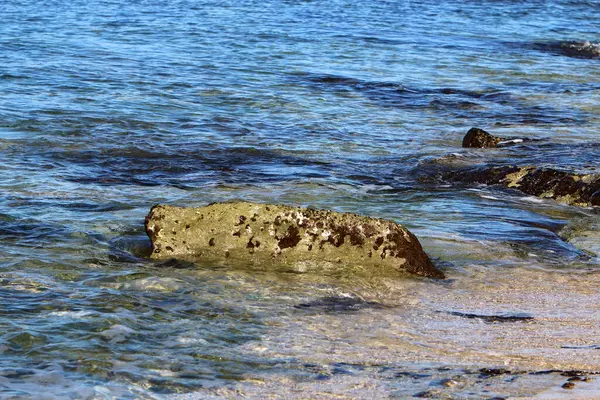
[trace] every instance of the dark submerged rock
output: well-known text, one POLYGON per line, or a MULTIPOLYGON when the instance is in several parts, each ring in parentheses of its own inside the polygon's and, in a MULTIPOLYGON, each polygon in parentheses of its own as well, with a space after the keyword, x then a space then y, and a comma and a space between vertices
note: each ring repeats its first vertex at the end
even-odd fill
POLYGON ((572 41, 560 42, 555 41, 551 42, 534 43, 532 46, 534 49, 551 53, 557 55, 586 59, 600 59, 600 43, 595 43, 588 41, 572 41))
POLYGON ((487 315, 468 313, 453 311, 454 312, 449 312, 449 314, 469 319, 478 319, 483 321, 487 323, 506 322, 517 322, 530 321, 534 319, 534 317, 528 314, 520 313, 511 314, 487 315))
POLYGON ((561 47, 566 55, 573 57, 584 58, 600 58, 600 43, 592 43, 588 41, 582 42, 570 42, 562 43, 561 47))
POLYGON ((444 179, 452 181, 473 182, 491 185, 501 185, 519 190, 525 193, 543 198, 553 199, 559 202, 574 205, 587 207, 592 206, 600 206, 600 174, 579 174, 562 171, 550 168, 540 168, 532 166, 501 166, 477 168, 452 172, 445 175, 444 179))
POLYGON ((205 260, 211 262, 219 262, 225 260, 229 263, 298 272, 333 272, 348 268, 373 274, 406 272, 427 277, 444 278, 444 274, 434 266, 423 250, 417 238, 403 226, 392 221, 361 216, 353 214, 278 205, 270 205, 245 202, 215 203, 201 208, 184 208, 161 205, 153 206, 145 221, 146 232, 152 243, 151 258, 158 259, 180 258, 205 260))
POLYGON ((480 368, 479 372, 482 376, 483 377, 496 376, 501 375, 512 374, 513 372, 509 370, 502 368, 480 368))
POLYGON ((358 311, 366 308, 377 309, 383 309, 388 307, 380 303, 372 301, 367 301, 354 297, 345 297, 329 296, 309 302, 294 305, 294 309, 311 310, 325 312, 335 312, 333 313, 358 311))

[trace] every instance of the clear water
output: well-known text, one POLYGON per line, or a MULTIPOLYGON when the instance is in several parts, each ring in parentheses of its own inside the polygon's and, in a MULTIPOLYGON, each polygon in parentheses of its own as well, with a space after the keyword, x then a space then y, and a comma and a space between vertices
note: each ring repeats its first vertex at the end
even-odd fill
POLYGON ((494 163, 542 165, 598 173, 600 110, 599 2, 578 0, 362 1, 43 1, 20 0, 2 3, 0 34, 0 398, 175 398, 298 397, 403 398, 431 389, 442 398, 560 395, 560 376, 538 372, 552 370, 600 371, 600 313, 597 211, 562 205, 495 188, 446 184, 439 173, 462 166, 494 163), (154 203, 198 206, 233 199, 312 206, 398 220, 410 228, 449 277, 444 282, 248 272, 229 265, 196 266, 148 261, 143 219, 154 203), (544 138, 540 144, 485 151, 460 149, 461 137, 474 125, 499 135, 544 138), (524 314, 535 318, 496 323, 476 316, 524 314), (479 369, 500 366, 520 374, 480 377, 479 369), (457 385, 443 384, 444 379, 456 379, 457 385))

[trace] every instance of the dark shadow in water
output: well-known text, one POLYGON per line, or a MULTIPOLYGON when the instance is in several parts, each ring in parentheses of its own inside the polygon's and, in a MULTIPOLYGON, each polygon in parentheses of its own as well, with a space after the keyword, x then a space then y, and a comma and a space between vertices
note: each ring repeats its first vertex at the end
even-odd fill
POLYGON ((22 290, 22 286, 27 285, 21 282, 15 282, 10 278, 0 279, 0 304, 3 304, 0 308, 0 316, 11 318, 22 317, 32 315, 36 315, 55 306, 65 295, 43 287, 32 287, 35 291, 22 290))
POLYGON ((0 242, 10 242, 15 243, 21 246, 30 246, 35 247, 53 243, 61 242, 70 232, 66 227, 54 224, 44 222, 33 219, 23 219, 12 217, 3 213, 0 217, 0 242))
POLYGON ((303 86, 308 86, 316 90, 342 94, 351 92, 359 94, 383 107, 388 107, 412 109, 432 110, 446 116, 483 120, 488 120, 491 124, 499 121, 503 124, 567 124, 584 122, 583 115, 575 115, 572 109, 562 111, 548 106, 534 106, 526 104, 510 93, 491 88, 476 91, 457 88, 425 88, 409 87, 398 82, 368 81, 345 76, 305 73, 295 73, 288 78, 292 83, 303 86))
POLYGON ((123 237, 112 240, 109 243, 109 259, 114 262, 123 263, 130 263, 149 262, 149 257, 152 251, 151 243, 147 236, 141 234, 134 237, 123 237))
POLYGON ((196 188, 211 182, 217 181, 249 183, 281 181, 281 170, 290 167, 291 172, 285 179, 299 179, 326 178, 330 176, 331 164, 288 154, 282 154, 266 148, 244 147, 222 147, 209 143, 166 147, 157 143, 156 147, 147 149, 133 148, 116 148, 98 152, 82 151, 53 153, 52 158, 59 163, 64 162, 84 167, 84 173, 76 175, 70 171, 65 177, 66 180, 77 183, 104 185, 112 186, 122 184, 126 185, 155 186, 167 185, 182 188, 196 188))
POLYGON ((471 319, 476 319, 481 320, 488 323, 521 322, 531 321, 535 318, 529 314, 523 313, 510 313, 495 315, 486 315, 470 313, 466 313, 455 311, 449 311, 448 314, 464 318, 471 319))
POLYGON ((327 313, 350 312, 359 311, 363 309, 380 309, 389 308, 389 307, 380 303, 372 301, 368 301, 355 297, 328 296, 305 303, 301 303, 294 306, 296 309, 313 311, 319 313, 327 313))

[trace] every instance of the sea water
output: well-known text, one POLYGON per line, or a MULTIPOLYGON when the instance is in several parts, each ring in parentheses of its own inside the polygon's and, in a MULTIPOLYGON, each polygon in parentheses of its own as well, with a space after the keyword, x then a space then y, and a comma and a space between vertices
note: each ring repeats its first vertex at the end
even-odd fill
MULTIPOLYGON (((9 399, 316 398, 405 398, 416 395, 438 398, 567 397, 564 374, 600 372, 599 216, 597 210, 573 207, 499 188, 445 182, 439 177, 454 168, 510 164, 547 166, 583 173, 598 173, 600 110, 600 2, 579 0, 452 0, 430 1, 375 0, 63 1, 3 1, 0 23, 0 397, 9 399), (442 281, 246 271, 231 265, 198 266, 150 260, 142 220, 156 202, 193 207, 233 199, 318 207, 396 220, 412 230, 448 279, 442 281), (498 136, 543 139, 492 150, 461 149, 462 136, 474 125, 498 136)), ((580 398, 597 396, 598 383, 576 382, 580 398)))

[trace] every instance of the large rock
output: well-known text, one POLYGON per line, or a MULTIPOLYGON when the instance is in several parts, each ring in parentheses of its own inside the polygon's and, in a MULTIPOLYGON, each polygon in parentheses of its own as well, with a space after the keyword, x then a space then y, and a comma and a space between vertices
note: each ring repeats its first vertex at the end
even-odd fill
POLYGON ((550 168, 540 168, 532 166, 501 166, 497 167, 477 168, 449 173, 445 178, 453 181, 476 182, 491 185, 498 184, 517 189, 525 193, 543 198, 551 198, 563 203, 580 206, 600 206, 600 174, 581 174, 571 173, 550 168))
POLYGON ((199 208, 182 208, 163 205, 154 206, 145 220, 146 231, 152 243, 152 258, 158 259, 173 258, 193 258, 211 261, 227 260, 227 262, 258 265, 262 267, 287 269, 301 272, 308 271, 339 270, 350 267, 376 274, 407 272, 427 277, 444 278, 444 274, 434 266, 423 250, 417 238, 403 226, 391 221, 350 214, 278 205, 269 205, 244 202, 218 203, 199 208))

